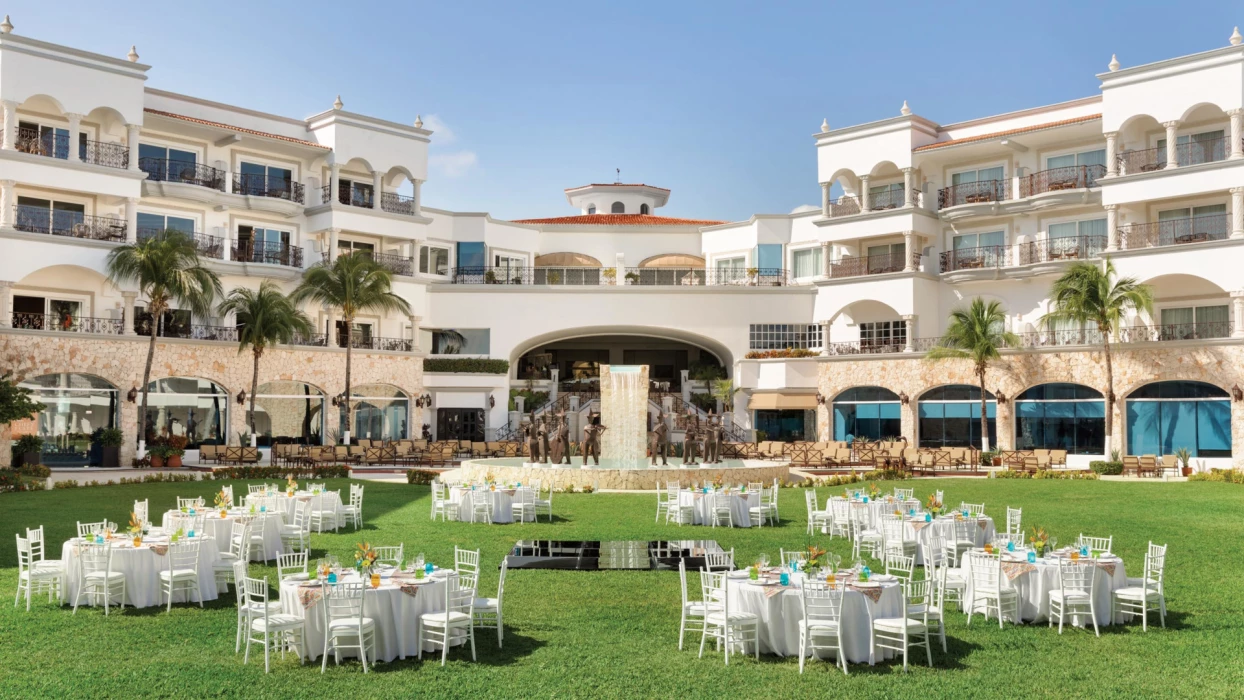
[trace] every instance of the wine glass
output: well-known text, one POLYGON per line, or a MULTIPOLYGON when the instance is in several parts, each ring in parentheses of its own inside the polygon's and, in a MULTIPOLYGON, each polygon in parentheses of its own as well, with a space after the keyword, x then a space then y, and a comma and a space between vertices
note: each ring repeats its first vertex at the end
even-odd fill
POLYGON ((761 553, 759 560, 760 564, 762 568, 767 568, 769 565, 769 561, 770 561, 768 553, 761 553))

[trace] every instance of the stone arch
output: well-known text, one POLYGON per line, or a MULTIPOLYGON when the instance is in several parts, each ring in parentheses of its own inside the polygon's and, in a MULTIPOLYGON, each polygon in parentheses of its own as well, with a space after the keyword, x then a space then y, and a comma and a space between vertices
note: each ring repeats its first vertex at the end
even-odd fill
POLYGON ((1180 124, 1193 123, 1215 120, 1221 121, 1227 119, 1228 117, 1224 109, 1215 103, 1209 102, 1199 102, 1186 108, 1179 119, 1180 124))
POLYGON ((50 95, 43 93, 35 93, 21 100, 19 106, 25 110, 35 112, 47 112, 53 109, 55 115, 62 116, 68 112, 62 101, 50 95))
POLYGON ((616 326, 589 326, 556 330, 534 336, 516 344, 512 350, 509 357, 511 378, 516 377, 519 367, 519 360, 526 354, 535 348, 555 342, 597 336, 634 336, 677 341, 692 345, 708 352, 717 358, 728 375, 733 365, 733 356, 728 347, 719 341, 712 338, 680 329, 645 326, 620 325, 616 326))
POLYGON ((888 160, 884 160, 874 165, 869 174, 871 179, 889 178, 901 176, 902 172, 894 162, 888 160))

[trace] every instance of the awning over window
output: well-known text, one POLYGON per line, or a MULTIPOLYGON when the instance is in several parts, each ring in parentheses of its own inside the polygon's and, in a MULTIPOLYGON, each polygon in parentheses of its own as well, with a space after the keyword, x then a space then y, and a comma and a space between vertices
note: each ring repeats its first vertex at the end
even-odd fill
POLYGON ((775 392, 757 392, 752 395, 747 408, 753 410, 804 410, 816 408, 816 402, 815 395, 775 392))

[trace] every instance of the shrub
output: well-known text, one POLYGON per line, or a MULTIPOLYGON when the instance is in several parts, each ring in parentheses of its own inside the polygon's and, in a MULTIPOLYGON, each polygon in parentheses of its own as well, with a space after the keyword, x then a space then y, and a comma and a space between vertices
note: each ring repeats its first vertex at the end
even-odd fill
POLYGON ((282 480, 290 476, 299 479, 311 478, 315 479, 338 478, 349 478, 349 467, 341 465, 311 467, 239 466, 222 468, 214 470, 210 478, 217 480, 252 479, 262 480, 273 479, 278 479, 282 480))
POLYGON ((594 492, 594 487, 590 485, 584 485, 580 491, 585 494, 589 494, 594 492))
POLYGON ((425 358, 423 368, 428 372, 468 373, 507 374, 509 369, 509 361, 499 359, 466 358, 425 358))
POLYGON ((1090 463, 1090 469, 1095 473, 1101 475, 1118 475, 1123 473, 1123 465, 1121 461, 1109 461, 1095 460, 1090 463))
POLYGON ((704 412, 715 411, 717 402, 716 398, 707 393, 692 393, 690 396, 692 404, 704 412))
POLYGON ((866 481, 887 480, 899 480, 909 478, 910 475, 906 472, 899 469, 890 469, 875 470, 869 471, 863 474, 862 479, 866 481))
POLYGON ((688 368, 688 378, 692 380, 703 381, 710 381, 727 378, 724 368, 718 364, 699 360, 690 364, 688 368))
POLYGON ((46 466, 38 464, 26 464, 18 469, 18 473, 22 476, 33 478, 45 479, 51 476, 51 470, 46 466))
POLYGON ((1189 481, 1208 482, 1216 482, 1240 484, 1244 484, 1244 470, 1234 469, 1225 470, 1223 469, 1214 469, 1208 472, 1199 472, 1191 474, 1188 478, 1189 481))
POLYGON ((750 351, 744 355, 745 359, 768 359, 791 358, 801 358, 814 357, 819 354, 813 350, 798 348, 786 348, 780 350, 750 351))
POLYGON ((19 454, 23 454, 31 452, 41 452, 45 441, 40 437, 36 435, 28 435, 22 436, 15 441, 15 448, 19 454))
POLYGON ((0 470, 0 493, 33 490, 42 490, 44 487, 44 482, 40 481, 34 481, 23 477, 18 471, 12 470, 0 470))
POLYGON ((421 469, 409 469, 406 473, 408 484, 423 485, 431 484, 440 474, 434 471, 421 469))
POLYGON ((101 428, 95 432, 95 440, 102 446, 106 446, 110 447, 117 446, 121 446, 124 440, 124 436, 122 430, 118 428, 101 428))
POLYGON ((1100 480, 1099 474, 1091 472, 1071 471, 1038 470, 1034 472, 1003 470, 993 472, 993 478, 1006 479, 1049 480, 1100 480))
POLYGON ((524 411, 530 411, 537 410, 548 402, 549 396, 549 392, 536 391, 527 389, 514 389, 513 387, 510 391, 509 410, 516 410, 515 397, 520 396, 524 397, 524 411))

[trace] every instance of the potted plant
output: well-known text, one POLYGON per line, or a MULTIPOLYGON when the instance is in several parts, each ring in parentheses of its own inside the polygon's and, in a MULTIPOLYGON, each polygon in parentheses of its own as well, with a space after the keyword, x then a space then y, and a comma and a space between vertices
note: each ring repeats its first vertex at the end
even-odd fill
POLYGON ((547 283, 553 285, 560 284, 562 278, 560 272, 554 271, 550 271, 547 275, 547 283))
POLYGON ((149 446, 147 450, 147 457, 149 460, 151 468, 164 468, 169 448, 162 440, 149 446))
POLYGON ((1191 459, 1191 455, 1190 450, 1186 447, 1180 447, 1174 451, 1174 455, 1181 467, 1181 472, 1182 476, 1187 477, 1192 474, 1191 459))
POLYGON ((606 281, 607 285, 616 285, 616 267, 608 267, 603 269, 602 274, 606 281))
POLYGON ((633 271, 631 271, 626 273, 624 277, 628 285, 629 284, 636 284, 639 282, 640 278, 639 274, 633 271))
POLYGON ((108 468, 120 467, 120 448, 124 438, 123 433, 119 428, 101 428, 96 435, 96 442, 101 446, 101 466, 108 468))
POLYGON ((748 285, 756 285, 756 279, 759 273, 759 268, 752 267, 746 269, 746 273, 748 280, 748 285))
POLYGON ((36 435, 24 435, 16 441, 14 450, 21 458, 22 465, 37 465, 41 463, 41 456, 44 445, 44 440, 40 437, 36 435))
POLYGON ((188 439, 184 436, 171 436, 168 441, 167 450, 165 458, 165 466, 171 468, 178 468, 182 467, 182 457, 185 453, 185 448, 188 443, 188 439))
POLYGON ((485 273, 485 283, 490 284, 497 284, 497 277, 495 271, 491 270, 487 270, 485 273))

